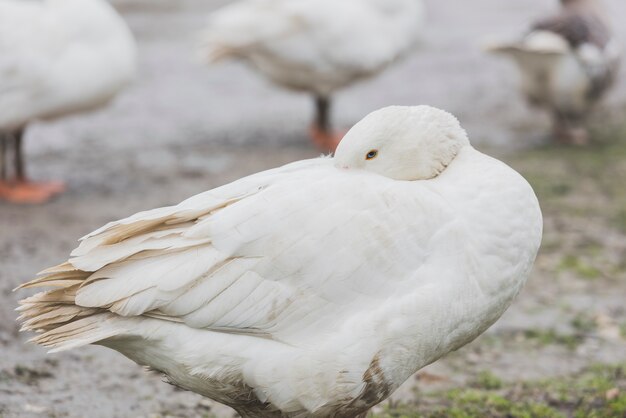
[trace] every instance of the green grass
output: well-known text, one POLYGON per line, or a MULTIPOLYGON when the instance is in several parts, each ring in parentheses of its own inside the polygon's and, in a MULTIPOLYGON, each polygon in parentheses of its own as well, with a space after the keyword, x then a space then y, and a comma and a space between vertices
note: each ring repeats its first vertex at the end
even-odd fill
POLYGON ((616 119, 594 129, 593 134, 596 142, 586 147, 548 145, 515 153, 503 159, 526 178, 533 187, 539 199, 546 222, 542 254, 558 255, 546 267, 559 276, 566 272, 582 280, 607 280, 626 279, 626 251, 619 249, 622 253, 607 259, 606 254, 617 248, 603 239, 603 235, 626 234, 626 188, 624 184, 626 177, 626 122, 616 119))
MULTIPOLYGON (((563 332, 550 328, 531 328, 501 331, 496 333, 484 334, 469 347, 489 347, 490 350, 506 350, 510 349, 521 350, 536 350, 544 347, 553 345, 562 346, 572 350, 576 349, 579 345, 583 343, 588 335, 593 333, 596 329, 597 325, 594 319, 580 314, 578 314, 571 319, 570 324, 573 328, 573 332, 563 332)), ((488 380, 487 376, 483 376, 483 382, 488 380)), ((475 384, 480 386, 480 382, 478 379, 475 384)))
POLYGON ((541 346, 552 345, 562 345, 572 350, 578 347, 583 342, 584 338, 582 335, 576 334, 562 334, 553 329, 528 329, 523 331, 523 335, 526 340, 535 341, 541 346))
POLYGON ((562 260, 559 269, 562 271, 566 270, 571 271, 581 278, 592 280, 599 278, 602 274, 600 270, 592 265, 587 263, 577 256, 573 255, 566 255, 562 260))
POLYGON ((493 389, 500 389, 503 384, 500 378, 496 376, 489 371, 484 371, 479 373, 477 377, 472 386, 477 388, 490 390, 493 389))
POLYGON ((614 217, 614 222, 617 228, 618 228, 622 231, 626 231, 626 203, 622 203, 624 207, 623 209, 618 210, 617 214, 614 217))
POLYGON ((584 313, 578 313, 570 322, 573 328, 577 331, 584 334, 589 334, 595 331, 597 327, 597 323, 595 319, 589 315, 584 313))
POLYGON ((626 414, 626 364, 616 366, 595 366, 573 376, 514 384, 500 384, 492 388, 481 388, 473 387, 426 394, 418 394, 418 399, 412 404, 405 404, 394 407, 386 407, 383 412, 371 416, 378 418, 551 418, 582 417, 599 418, 624 418, 626 414))
POLYGON ((551 145, 521 152, 508 159, 510 164, 524 175, 534 187, 544 210, 560 212, 575 216, 591 216, 596 215, 607 220, 611 224, 626 232, 626 189, 623 185, 623 180, 626 176, 626 126, 619 124, 609 124, 600 131, 593 132, 598 142, 587 147, 574 147, 551 145))

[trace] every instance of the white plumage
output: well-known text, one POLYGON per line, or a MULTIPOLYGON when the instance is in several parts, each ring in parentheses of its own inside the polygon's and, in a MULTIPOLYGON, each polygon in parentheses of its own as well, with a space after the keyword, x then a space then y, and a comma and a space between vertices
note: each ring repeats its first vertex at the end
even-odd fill
POLYGON ((24 129, 30 122, 41 119, 48 119, 96 108, 106 103, 131 81, 135 72, 135 45, 131 33, 121 18, 105 0, 44 0, 40 1, 0 0, 0 140, 5 148, 14 136, 17 142, 15 151, 17 164, 14 182, 25 182, 23 170, 18 164, 21 157, 21 139, 24 129))
POLYGON ((387 397, 417 370, 474 339, 500 317, 528 278, 541 240, 542 220, 536 197, 527 182, 510 167, 473 149, 455 118, 439 109, 423 106, 386 108, 369 115, 347 134, 334 157, 301 161, 253 175, 190 198, 176 206, 146 211, 107 225, 84 237, 68 262, 48 270, 23 287, 53 286, 58 288, 21 301, 24 329, 43 332, 33 340, 56 351, 93 343, 113 348, 139 363, 165 373, 173 383, 234 407, 244 416, 355 417, 387 397))
POLYGON ((262 74, 277 84, 287 88, 309 92, 316 97, 317 107, 316 130, 320 147, 328 146, 334 150, 336 143, 330 143, 330 138, 319 138, 320 134, 329 136, 329 99, 334 92, 359 80, 377 74, 399 58, 408 53, 416 41, 422 25, 423 8, 421 0, 318 0, 313 2, 306 0, 243 0, 218 10, 211 15, 203 37, 205 48, 203 53, 212 61, 225 57, 242 59, 262 74))

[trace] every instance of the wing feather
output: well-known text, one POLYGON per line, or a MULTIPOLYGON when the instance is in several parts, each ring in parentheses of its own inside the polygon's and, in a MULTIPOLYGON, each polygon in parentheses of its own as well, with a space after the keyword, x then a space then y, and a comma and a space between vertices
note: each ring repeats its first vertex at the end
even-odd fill
MULTIPOLYGON (((424 263, 436 226, 425 222, 407 223, 408 211, 420 210, 427 216, 440 219, 448 217, 438 196, 423 187, 426 205, 417 200, 414 205, 396 206, 397 194, 409 195, 402 187, 421 187, 419 183, 401 184, 377 175, 338 173, 327 158, 296 165, 255 175, 190 199, 177 206, 144 212, 110 224, 87 236, 68 264, 49 270, 25 287, 48 285, 63 287, 25 300, 22 309, 30 328, 39 324, 47 330, 54 321, 54 311, 38 309, 51 304, 73 303, 90 313, 107 311, 122 316, 146 316, 185 323, 190 327, 265 336, 293 344, 322 322, 344 320, 360 306, 377 305, 403 289, 402 285, 424 263), (415 240, 397 239, 408 235, 415 235, 415 240), (393 279, 399 286, 385 285, 393 279)), ((59 322, 84 319, 86 314, 64 307, 56 316, 59 322)))

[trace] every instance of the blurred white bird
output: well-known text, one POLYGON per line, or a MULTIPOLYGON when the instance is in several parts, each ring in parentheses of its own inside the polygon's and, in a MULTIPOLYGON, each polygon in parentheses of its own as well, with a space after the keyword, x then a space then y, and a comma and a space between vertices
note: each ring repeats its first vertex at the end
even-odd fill
POLYGON ((505 54, 513 58, 521 70, 522 80, 522 89, 531 104, 543 107, 550 111, 553 119, 554 138, 564 143, 584 144, 588 142, 588 133, 582 122, 592 105, 600 99, 612 85, 617 73, 621 53, 617 43, 613 38, 600 7, 599 0, 561 0, 562 9, 559 14, 540 21, 534 24, 530 32, 518 42, 495 45, 489 49, 494 52, 505 54))
POLYGON ((332 132, 330 120, 331 95, 336 91, 359 80, 379 73, 396 60, 409 52, 416 41, 422 25, 423 9, 421 0, 243 0, 219 9, 210 16, 208 27, 203 35, 203 53, 211 63, 223 58, 237 58, 243 60, 272 81, 286 88, 309 92, 315 96, 316 115, 310 133, 317 146, 324 150, 334 150, 342 136, 332 132))
POLYGON ((24 133, 28 124, 34 120, 55 118, 77 112, 93 109, 106 103, 131 81, 135 72, 135 44, 129 29, 120 17, 105 0, 44 0, 40 1, 0 0, 0 199, 21 203, 42 203, 65 188, 61 182, 32 182, 27 179, 22 147, 24 133), (13 148, 14 167, 11 174, 8 166, 9 148, 13 148))
POLYGON ((334 157, 301 161, 250 176, 190 198, 176 206, 146 211, 107 225, 84 237, 68 262, 42 272, 39 278, 21 287, 57 287, 21 301, 23 328, 43 333, 32 340, 57 351, 94 343, 113 348, 140 364, 164 373, 174 384, 233 407, 244 417, 355 417, 387 397, 420 368, 475 339, 501 316, 528 278, 541 240, 542 220, 538 202, 529 184, 510 167, 473 149, 457 120, 446 112, 426 106, 385 108, 369 115, 350 130, 340 144, 334 157))

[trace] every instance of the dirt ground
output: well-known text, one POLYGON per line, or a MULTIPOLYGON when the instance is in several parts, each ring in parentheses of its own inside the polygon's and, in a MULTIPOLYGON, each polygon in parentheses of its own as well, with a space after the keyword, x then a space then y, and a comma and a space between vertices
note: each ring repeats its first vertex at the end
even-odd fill
MULTIPOLYGON (((44 268, 65 260, 78 238, 106 222, 141 210, 175 203, 191 195, 257 171, 318 154, 307 142, 306 129, 313 108, 308 97, 274 88, 239 63, 226 63, 210 69, 195 61, 192 51, 195 33, 201 28, 206 14, 226 0, 114 0, 115 4, 128 20, 139 42, 140 70, 139 80, 110 106, 95 113, 32 126, 26 139, 32 176, 67 180, 69 191, 59 199, 43 206, 19 207, 0 203, 0 417, 231 417, 233 412, 197 395, 174 388, 113 351, 95 346, 56 355, 46 355, 44 350, 25 343, 29 336, 19 334, 15 321, 17 300, 29 292, 12 293, 12 289, 44 268)), ((600 366, 626 364, 626 170, 626 76, 594 117, 596 145, 584 150, 541 145, 549 121, 541 114, 527 108, 516 93, 513 66, 482 53, 479 46, 499 35, 512 36, 524 29, 530 20, 549 11, 554 4, 544 0, 429 0, 424 39, 416 53, 381 76, 353 87, 337 95, 334 115, 337 125, 347 128, 371 110, 390 104, 432 104, 457 113, 476 146, 503 159, 527 177, 538 193, 545 215, 545 239, 530 283, 513 306, 498 323, 475 342, 420 372, 395 394, 393 402, 376 409, 381 416, 430 416, 432 403, 452 404, 449 396, 437 398, 439 391, 480 385, 483 389, 504 390, 522 381, 567 380, 600 366)), ((608 1, 612 17, 626 19, 626 3, 622 0, 608 1)), ((621 40, 626 46, 626 24, 615 22, 621 40)), ((626 392, 623 379, 614 382, 619 397, 626 392)))

